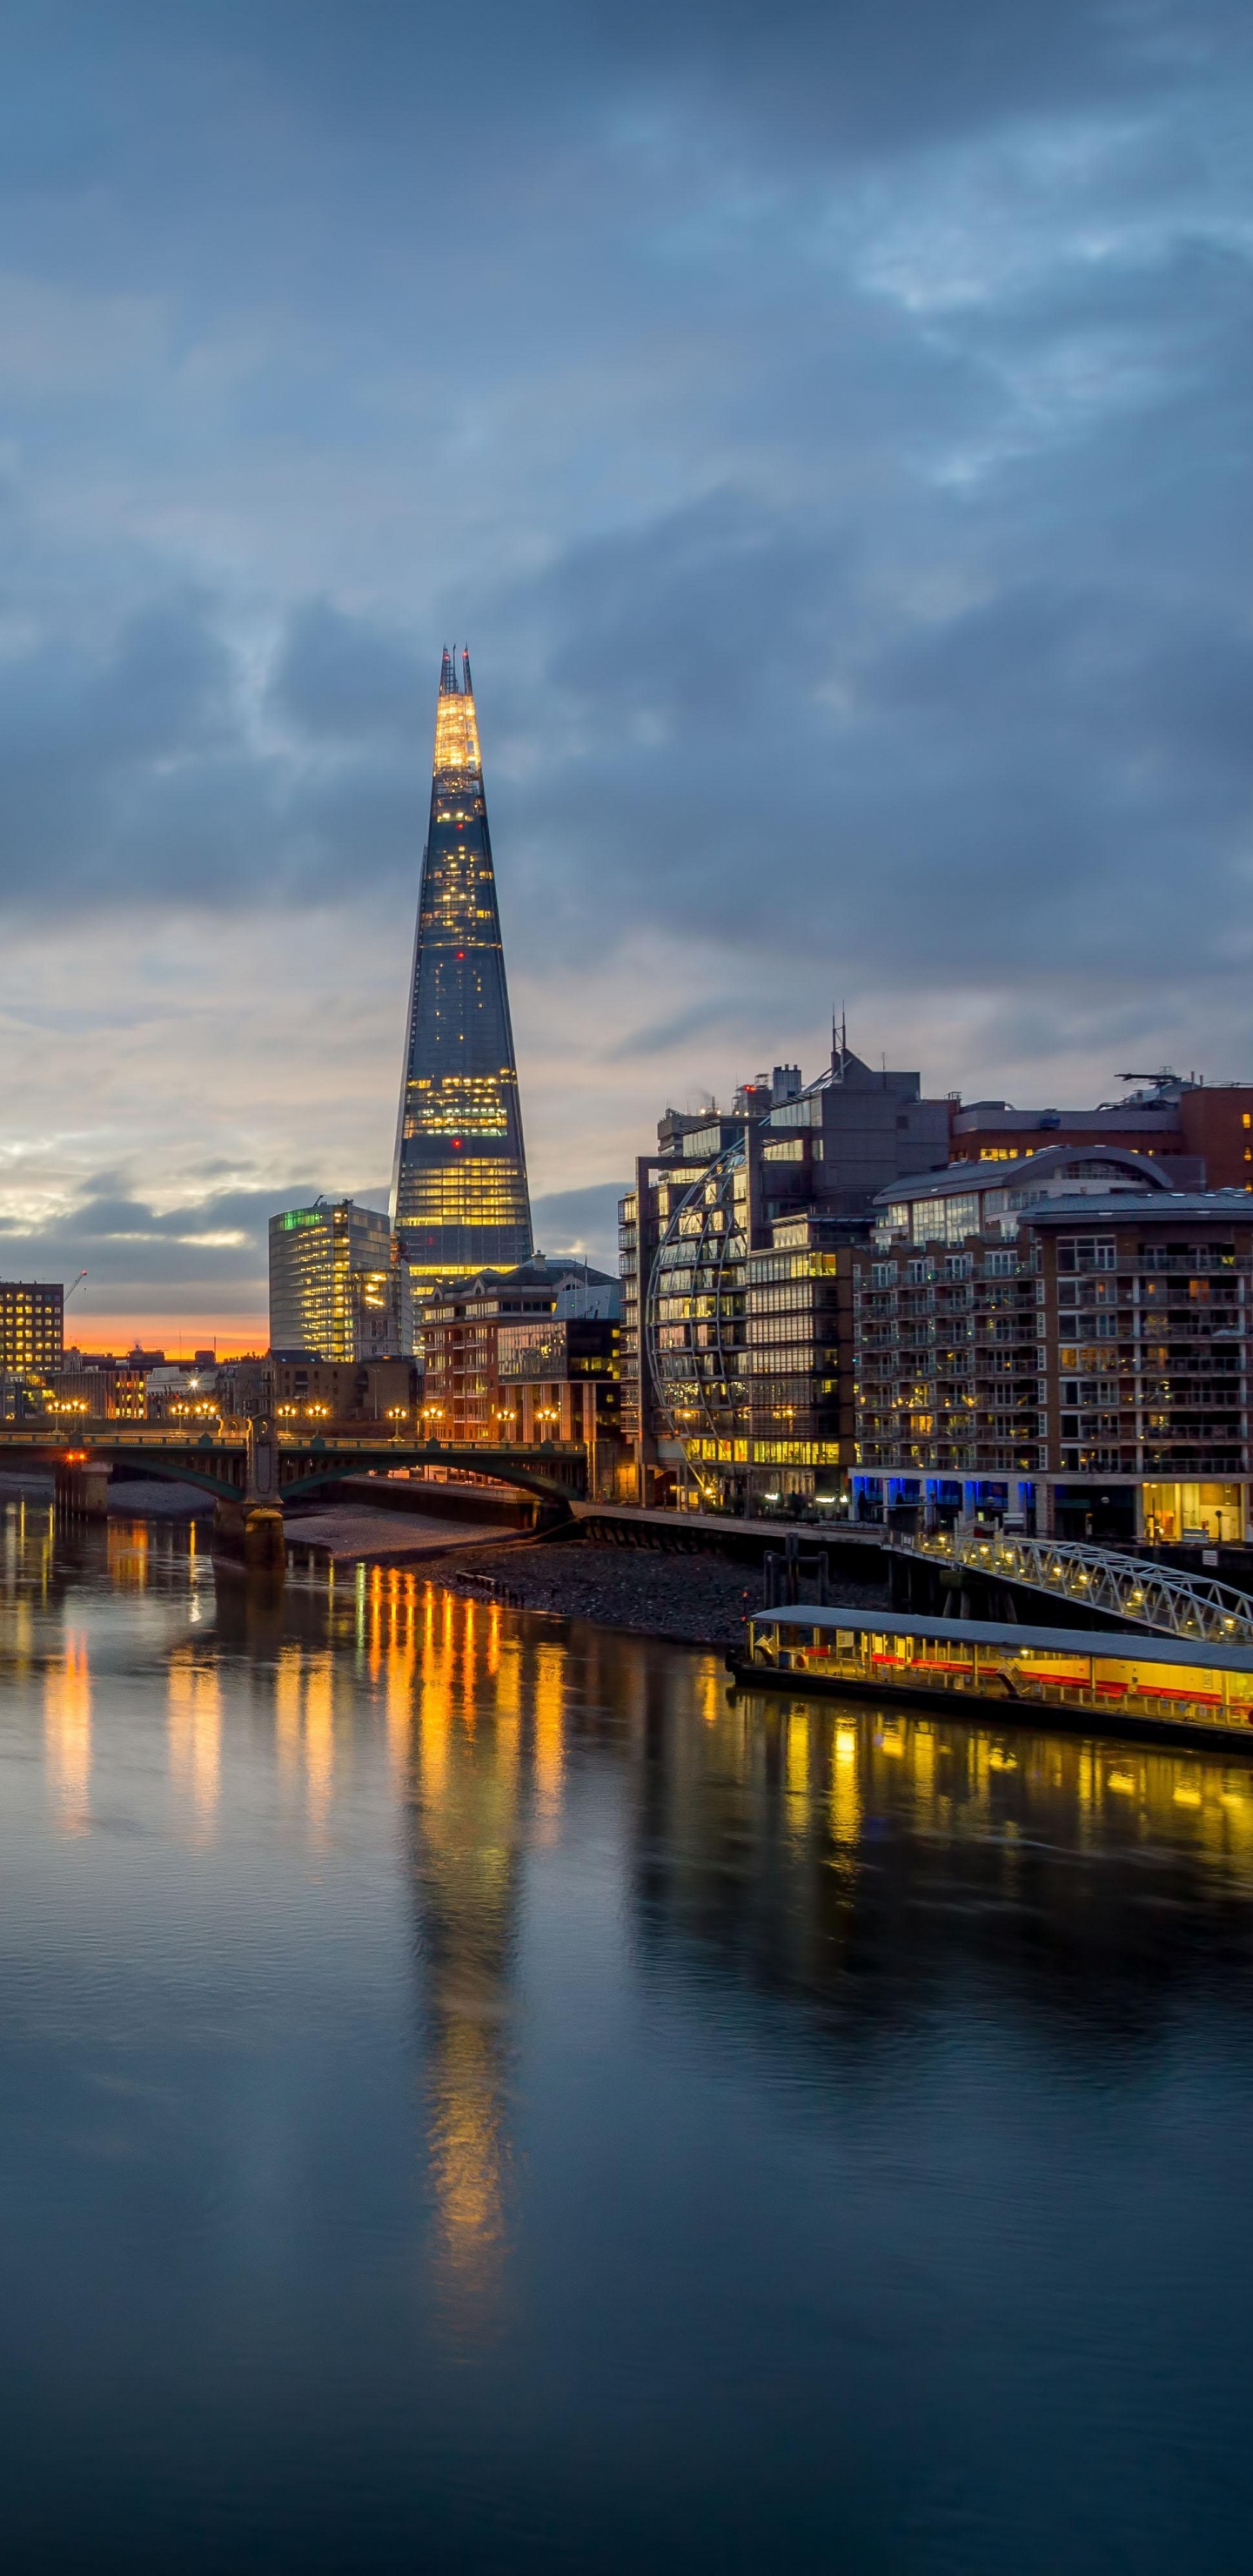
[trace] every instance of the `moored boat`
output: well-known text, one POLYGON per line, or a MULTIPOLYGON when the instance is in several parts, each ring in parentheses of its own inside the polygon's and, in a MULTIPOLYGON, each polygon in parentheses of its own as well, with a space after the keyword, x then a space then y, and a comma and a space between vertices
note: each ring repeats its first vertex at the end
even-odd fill
POLYGON ((1095 1718, 1137 1732, 1180 1732, 1243 1737, 1253 1749, 1253 1649, 1149 1635, 904 1616, 883 1611, 801 1605, 758 1612, 749 1619, 746 1652, 728 1659, 740 1683, 872 1694, 880 1698, 991 1700, 1007 1711, 1049 1711, 1055 1720, 1095 1718))

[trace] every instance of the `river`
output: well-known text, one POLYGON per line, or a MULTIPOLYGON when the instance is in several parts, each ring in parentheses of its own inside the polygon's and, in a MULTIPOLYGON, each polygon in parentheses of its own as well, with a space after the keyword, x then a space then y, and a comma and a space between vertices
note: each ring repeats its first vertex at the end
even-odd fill
POLYGON ((716 1656, 472 1604, 411 1573, 297 1574, 282 1593, 213 1569, 187 1524, 137 1521, 58 1532, 45 1499, 13 1494, 0 1505, 0 2152, 5 2563, 22 2571, 565 2571, 872 2576, 1185 2576, 1242 2564, 1250 2507, 1250 2153, 1253 2140, 1253 1769, 1233 1757, 730 1692, 716 1656))

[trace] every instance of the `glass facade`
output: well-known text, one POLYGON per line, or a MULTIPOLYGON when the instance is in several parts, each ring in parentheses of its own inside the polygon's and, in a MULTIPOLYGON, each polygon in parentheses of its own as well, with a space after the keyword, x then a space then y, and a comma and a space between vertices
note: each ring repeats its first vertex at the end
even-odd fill
POLYGON ((748 1179, 745 1148, 741 1142, 722 1155, 695 1184, 679 1196, 658 1246, 644 1322, 650 1371, 660 1411, 703 1493, 705 1482, 696 1463, 707 1455, 715 1462, 746 1463, 750 1418, 746 1306, 748 1234, 748 1179))
POLYGON ((394 1224, 417 1289, 494 1268, 512 1268, 531 1257, 532 1236, 518 1087, 474 700, 467 654, 457 660, 445 650, 438 698, 429 829, 423 864, 393 1186, 394 1224))
POLYGON ((270 1220, 269 1232, 271 1348, 309 1353, 328 1361, 358 1361, 399 1355, 402 1335, 402 1280, 387 1216, 346 1200, 283 1212, 270 1220))

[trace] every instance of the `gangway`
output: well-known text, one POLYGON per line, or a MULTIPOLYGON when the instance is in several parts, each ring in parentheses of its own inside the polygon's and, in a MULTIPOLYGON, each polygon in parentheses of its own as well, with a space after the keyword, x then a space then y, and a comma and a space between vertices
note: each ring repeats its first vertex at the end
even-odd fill
POLYGON ((893 1554, 902 1553, 1019 1585, 1084 1608, 1112 1614, 1160 1634, 1218 1643, 1253 1643, 1253 1597, 1214 1579, 1082 1542, 997 1534, 937 1531, 884 1533, 893 1554))

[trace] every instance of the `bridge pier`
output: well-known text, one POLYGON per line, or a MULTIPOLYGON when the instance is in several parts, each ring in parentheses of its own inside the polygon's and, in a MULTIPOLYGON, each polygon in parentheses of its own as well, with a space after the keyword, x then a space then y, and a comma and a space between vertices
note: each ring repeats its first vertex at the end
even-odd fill
POLYGON ((100 1461, 89 1460, 72 1464, 58 1462, 54 1471, 54 1495, 56 1512, 65 1518, 102 1520, 107 1518, 107 1499, 110 1470, 108 1464, 100 1461))
POLYGON ((214 1509, 213 1544, 216 1551, 242 1558, 248 1569, 281 1574, 286 1566, 285 1530, 281 1510, 271 1504, 258 1501, 254 1496, 229 1495, 219 1500, 214 1509))
POLYGON ((244 1491, 223 1495, 215 1505, 213 1538, 216 1550, 241 1557, 249 1570, 282 1577, 286 1566, 286 1548, 283 1515, 278 1499, 279 1485, 277 1443, 265 1422, 248 1422, 247 1431, 246 1483, 244 1491))

